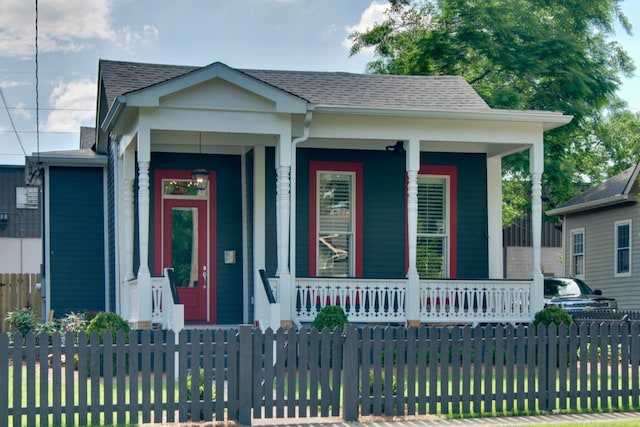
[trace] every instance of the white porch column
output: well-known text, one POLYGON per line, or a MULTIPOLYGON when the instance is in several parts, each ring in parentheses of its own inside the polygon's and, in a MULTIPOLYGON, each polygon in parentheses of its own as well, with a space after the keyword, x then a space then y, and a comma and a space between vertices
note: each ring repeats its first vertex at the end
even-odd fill
POLYGON ((294 288, 288 264, 289 258, 290 199, 291 142, 291 136, 289 132, 288 134, 281 134, 276 149, 276 160, 275 164, 277 177, 276 187, 277 245, 277 258, 278 264, 277 268, 278 284, 278 297, 281 309, 281 326, 287 328, 292 327, 292 311, 291 302, 293 299, 291 294, 294 288))
POLYGON ((542 193, 541 180, 544 167, 544 149, 541 135, 541 140, 533 145, 530 150, 530 165, 532 184, 532 260, 533 269, 532 274, 533 283, 531 291, 531 310, 532 316, 537 312, 543 309, 544 303, 543 274, 541 270, 541 239, 542 217, 542 201, 541 197, 542 193))
POLYGON ((123 179, 122 183, 123 187, 122 195, 123 217, 123 224, 124 266, 124 281, 129 281, 135 277, 133 271, 134 245, 134 181, 135 168, 134 161, 134 154, 127 152, 122 160, 123 168, 123 179))
POLYGON ((407 327, 418 327, 420 324, 419 301, 420 297, 419 278, 416 267, 418 206, 418 190, 417 177, 420 166, 420 144, 419 140, 409 140, 406 156, 406 168, 408 177, 407 202, 408 239, 409 261, 407 276, 407 284, 405 300, 406 320, 407 327))
POLYGON ((116 198, 120 193, 120 208, 117 214, 122 225, 118 233, 119 262, 122 269, 120 272, 120 314, 127 320, 131 322, 137 322, 137 317, 134 319, 131 313, 130 280, 135 278, 133 271, 134 245, 134 184, 135 165, 134 154, 130 152, 125 152, 124 156, 118 159, 120 176, 117 189, 121 187, 122 191, 116 190, 116 198))
POLYGON ((494 279, 504 279, 503 260, 502 218, 502 182, 501 161, 501 157, 488 157, 486 162, 487 170, 487 198, 488 220, 488 268, 489 278, 494 279))
POLYGON ((277 325, 269 325, 269 310, 268 303, 258 271, 265 268, 266 264, 266 253, 265 192, 265 147, 258 146, 254 148, 253 167, 253 242, 253 252, 254 266, 253 277, 254 291, 253 295, 254 307, 254 319, 263 330, 270 326, 275 330, 280 326, 279 319, 277 325))
POLYGON ((136 327, 140 329, 146 329, 151 328, 152 300, 151 283, 151 276, 149 266, 149 209, 150 199, 149 176, 150 152, 150 129, 140 131, 138 138, 138 203, 139 237, 140 264, 137 276, 139 295, 138 301, 139 305, 139 318, 136 327))

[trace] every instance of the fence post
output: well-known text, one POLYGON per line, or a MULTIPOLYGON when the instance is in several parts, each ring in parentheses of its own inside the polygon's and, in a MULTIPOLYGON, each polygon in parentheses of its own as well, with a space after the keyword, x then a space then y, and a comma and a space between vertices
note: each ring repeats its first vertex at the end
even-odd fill
POLYGON ((343 349, 343 406, 343 417, 345 422, 357 421, 358 419, 358 362, 358 332, 355 325, 347 324, 345 328, 346 337, 343 349))
POLYGON ((252 370, 253 362, 253 353, 252 345, 253 341, 252 334, 252 327, 249 325, 239 325, 239 352, 238 359, 239 375, 238 393, 239 391, 238 412, 238 421, 240 425, 251 426, 251 421, 253 386, 252 370))

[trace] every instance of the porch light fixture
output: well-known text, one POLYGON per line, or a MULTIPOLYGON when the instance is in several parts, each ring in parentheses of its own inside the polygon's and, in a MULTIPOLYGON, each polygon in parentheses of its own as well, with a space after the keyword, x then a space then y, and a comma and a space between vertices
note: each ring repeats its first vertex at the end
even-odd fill
POLYGON ((395 145, 390 145, 385 147, 385 148, 387 152, 391 152, 399 154, 401 154, 405 153, 404 144, 403 140, 398 140, 395 145))
MULTIPOLYGON (((208 171, 202 168, 199 168, 192 171, 191 176, 191 180, 193 185, 195 185, 198 190, 206 190, 208 182, 208 171)), ((200 156, 202 153, 202 135, 200 132, 199 137, 199 150, 200 156)))

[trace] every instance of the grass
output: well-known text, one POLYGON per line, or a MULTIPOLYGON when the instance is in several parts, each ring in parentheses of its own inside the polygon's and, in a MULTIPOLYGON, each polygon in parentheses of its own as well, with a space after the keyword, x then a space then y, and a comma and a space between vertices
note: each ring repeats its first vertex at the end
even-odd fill
MULTIPOLYGON (((513 381, 507 381, 507 376, 504 372, 501 381, 496 380, 496 369, 503 370, 505 366, 491 367, 480 366, 480 371, 469 371, 470 377, 466 380, 458 378, 454 381, 452 377, 452 371, 432 370, 427 366, 420 383, 418 377, 412 387, 416 395, 420 395, 422 389, 427 397, 423 399, 420 407, 416 404, 415 413, 428 413, 444 415, 450 417, 529 415, 544 413, 538 406, 538 398, 534 399, 532 408, 525 393, 532 387, 539 387, 539 378, 533 377, 530 381, 527 370, 523 373, 524 382, 517 384, 518 375, 513 375, 513 381), (470 395, 467 409, 462 406, 461 397, 466 389, 470 395), (474 403, 475 386, 479 379, 481 385, 478 400, 474 403), (516 398, 506 401, 507 390, 512 390, 516 398), (496 393, 502 392, 500 403, 496 403, 496 393), (448 402, 442 404, 443 394, 447 397, 448 402), (515 392, 520 389, 525 391, 519 396, 515 392), (470 410, 476 414, 469 414, 470 410)), ((616 400, 609 394, 602 398, 598 392, 592 400, 590 391, 591 386, 608 390, 615 388, 622 390, 622 376, 617 377, 617 384, 613 384, 611 376, 607 375, 606 382, 601 380, 601 371, 599 367, 594 374, 586 376, 586 384, 581 383, 579 373, 576 382, 577 390, 572 393, 570 398, 561 398, 556 394, 555 407, 563 411, 573 408, 575 413, 595 410, 624 409, 629 399, 623 399, 620 391, 616 400), (585 390, 585 399, 579 399, 580 390, 585 390)), ((322 397, 321 382, 327 381, 330 388, 334 390, 333 375, 329 374, 328 378, 318 378, 319 382, 312 384, 308 377, 302 391, 298 372, 288 367, 277 373, 281 378, 272 380, 273 395, 288 399, 300 400, 303 393, 309 405, 313 390, 318 400, 322 397)), ((22 408, 29 405, 39 408, 42 396, 47 398, 46 405, 51 409, 54 404, 64 407, 68 404, 65 389, 66 378, 64 369, 60 373, 61 387, 55 390, 51 379, 45 386, 46 394, 41 393, 41 382, 40 371, 38 367, 30 374, 35 380, 35 394, 29 403, 26 390, 27 378, 27 370, 24 366, 21 370, 22 378, 20 400, 22 408), (63 390, 59 395, 55 395, 53 391, 63 390)), ((140 404, 146 400, 153 410, 156 385, 153 373, 144 383, 139 378, 136 402, 140 404)), ((129 378, 125 377, 118 382, 114 376, 111 391, 106 396, 115 402, 119 399, 129 405, 132 399, 129 387, 129 378), (124 395, 118 393, 118 386, 123 384, 124 395)), ((156 400, 161 406, 168 400, 167 383, 163 377, 158 387, 161 391, 156 400)), ((104 406, 105 398, 105 378, 100 378, 95 384, 100 405, 104 406)), ((9 366, 8 404, 13 406, 14 400, 13 374, 15 367, 9 366)), ((91 380, 86 381, 86 396, 81 400, 84 404, 92 401, 91 380)), ((78 382, 74 381, 73 389, 74 395, 72 404, 77 407, 80 401, 78 382)), ((555 378, 556 390, 568 389, 569 378, 566 383, 561 383, 558 369, 555 378)), ((405 374, 403 386, 399 388, 406 397, 409 384, 405 374)), ((384 409, 384 397, 377 397, 377 401, 384 409)), ((104 421, 103 406, 98 416, 104 421)), ((401 400, 406 412, 407 398, 401 400)), ((125 420, 129 420, 129 409, 125 420)), ((178 396, 177 386, 174 395, 178 396)), ((66 418, 63 409, 62 419, 66 418)), ((376 375, 383 373, 379 370, 376 375)))
MULTIPOLYGON (((609 421, 598 420, 597 422, 568 422, 570 423, 563 422, 561 427, 583 427, 606 426, 614 427, 637 426, 639 421, 637 420, 609 421)), ((532 424, 526 424, 531 426, 540 427, 558 427, 559 423, 536 423, 532 424)), ((520 427, 523 425, 522 424, 504 424, 504 427, 520 427)))

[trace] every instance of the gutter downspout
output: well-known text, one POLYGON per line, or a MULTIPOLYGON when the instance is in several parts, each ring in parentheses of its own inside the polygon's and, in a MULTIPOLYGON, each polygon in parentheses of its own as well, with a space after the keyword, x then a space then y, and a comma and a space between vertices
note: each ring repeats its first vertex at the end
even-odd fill
MULTIPOLYGON (((296 205, 297 195, 297 144, 304 142, 308 139, 312 117, 312 111, 308 110, 305 115, 304 124, 303 135, 292 140, 291 145, 290 202, 290 227, 289 238, 290 236, 289 249, 290 253, 289 260, 290 265, 289 267, 292 283, 291 289, 295 291, 296 269, 296 213, 297 209, 296 205)), ((292 320, 299 329, 301 326, 300 322, 294 318, 292 320)))

